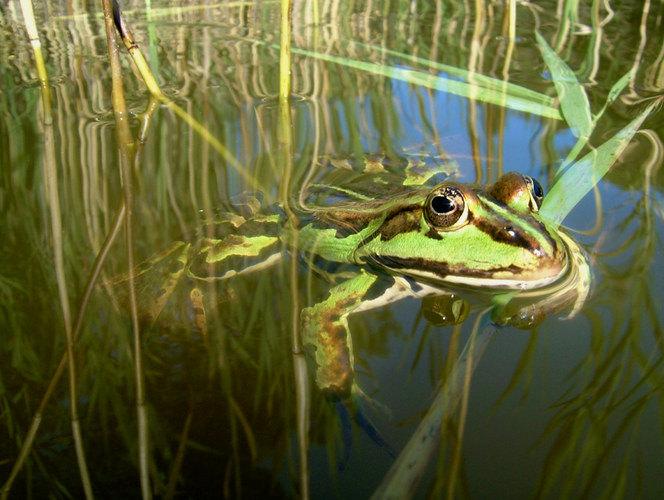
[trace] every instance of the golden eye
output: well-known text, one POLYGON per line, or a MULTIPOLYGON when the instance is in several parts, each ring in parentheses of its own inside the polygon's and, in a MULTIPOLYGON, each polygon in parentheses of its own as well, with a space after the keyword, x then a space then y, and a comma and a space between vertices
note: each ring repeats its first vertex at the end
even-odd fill
POLYGON ((438 187, 431 192, 427 199, 425 209, 425 213, 428 220, 432 225, 439 229, 455 229, 464 225, 467 221, 467 214, 468 212, 464 197, 460 189, 456 187, 447 185, 438 187))
POLYGON ((544 196, 544 191, 540 183, 535 179, 527 175, 523 175, 524 180, 529 190, 532 202, 533 200, 535 206, 531 205, 531 209, 535 212, 537 212, 541 206, 544 196))

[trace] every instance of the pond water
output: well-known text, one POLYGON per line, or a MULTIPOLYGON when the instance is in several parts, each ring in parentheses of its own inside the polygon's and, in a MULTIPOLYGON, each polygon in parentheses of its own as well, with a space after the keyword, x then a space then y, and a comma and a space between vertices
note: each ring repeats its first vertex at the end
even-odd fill
MULTIPOLYGON (((484 498, 662 498, 664 461, 663 206, 664 120, 660 105, 643 111, 664 93, 664 3, 651 2, 553 2, 521 3, 503 2, 294 2, 292 24, 292 95, 289 122, 279 110, 279 3, 254 1, 221 3, 123 2, 125 17, 165 97, 197 121, 209 138, 169 105, 153 100, 124 47, 119 50, 131 138, 136 142, 137 160, 122 173, 119 126, 111 98, 111 66, 101 5, 46 1, 33 4, 47 72, 50 103, 41 85, 18 1, 0 6, 0 228, 0 427, 0 481, 8 498, 78 498, 84 495, 72 426, 71 372, 57 373, 67 346, 65 331, 74 329, 88 278, 123 206, 123 175, 132 187, 132 244, 135 262, 145 262, 137 279, 141 333, 135 342, 123 279, 129 267, 123 224, 84 310, 74 353, 76 413, 92 492, 102 498, 153 496, 168 498, 246 497, 379 498, 390 496, 484 498), (417 171, 470 183, 491 183, 512 169, 537 179, 548 193, 558 168, 577 144, 580 127, 561 106, 559 81, 536 33, 568 64, 598 117, 576 160, 607 143, 639 116, 645 118, 606 174, 563 221, 588 255, 593 285, 581 310, 572 319, 554 310, 529 328, 495 327, 482 312, 487 299, 472 296, 466 322, 436 327, 430 320, 431 301, 411 298, 350 316, 357 385, 368 395, 343 403, 318 389, 312 349, 294 356, 293 324, 300 325, 299 312, 321 300, 357 266, 332 267, 286 256, 279 265, 265 266, 230 280, 198 280, 179 274, 177 240, 196 244, 213 229, 203 221, 233 219, 228 213, 284 213, 277 203, 296 199, 304 184, 346 195, 356 177, 318 172, 330 159, 363 165, 368 157, 394 158, 391 169, 421 160, 417 171), (406 467, 394 467, 439 394, 449 390, 433 448, 418 447, 426 464, 413 487, 406 467), (31 447, 23 448, 35 416, 40 419, 31 447), (630 71, 619 97, 611 96, 613 86, 630 71)), ((392 196, 387 183, 370 197, 392 196)))

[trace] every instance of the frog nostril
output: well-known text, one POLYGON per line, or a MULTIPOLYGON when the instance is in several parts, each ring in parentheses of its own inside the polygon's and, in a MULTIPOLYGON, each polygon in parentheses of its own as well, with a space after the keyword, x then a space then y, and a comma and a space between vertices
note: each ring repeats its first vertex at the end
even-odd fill
POLYGON ((516 230, 513 227, 509 226, 505 226, 502 228, 502 232, 504 240, 507 241, 514 240, 518 238, 518 234, 516 230))

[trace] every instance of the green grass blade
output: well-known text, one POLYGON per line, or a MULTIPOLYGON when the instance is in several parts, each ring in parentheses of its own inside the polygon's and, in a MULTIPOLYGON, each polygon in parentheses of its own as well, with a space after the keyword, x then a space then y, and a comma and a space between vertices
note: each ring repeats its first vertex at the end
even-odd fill
MULTIPOLYGON (((537 100, 526 97, 523 89, 510 95, 509 86, 504 86, 501 81, 474 74, 472 83, 465 82, 412 69, 394 66, 384 65, 301 49, 292 48, 292 52, 309 57, 334 63, 378 75, 432 89, 450 93, 464 97, 548 118, 561 119, 560 111, 544 99, 543 103, 539 93, 537 100), (488 80, 493 80, 489 85, 488 80)), ((455 74, 460 74, 458 69, 455 74)))
POLYGON ((615 82, 608 94, 607 99, 601 110, 597 114, 594 118, 594 123, 596 123, 601 117, 606 109, 614 102, 624 89, 627 85, 631 79, 633 75, 633 69, 630 69, 625 75, 615 82))
POLYGON ((631 69, 613 85, 607 97, 606 106, 608 106, 614 102, 616 98, 620 95, 632 78, 634 72, 633 68, 629 68, 631 69))
POLYGON ((608 171, 639 129, 645 119, 660 102, 661 98, 654 101, 630 123, 598 148, 590 152, 564 172, 550 190, 543 202, 540 212, 547 217, 555 224, 560 224, 577 203, 591 190, 608 171))
MULTIPOLYGON (((521 98, 533 104, 538 104, 547 108, 557 109, 554 98, 519 85, 477 73, 471 72, 465 69, 446 64, 435 62, 431 60, 373 45, 355 42, 354 45, 363 47, 373 52, 385 54, 393 57, 397 57, 435 71, 444 72, 453 77, 458 77, 466 81, 471 80, 477 84, 489 89, 504 93, 516 98, 521 98)), ((559 112, 555 119, 563 119, 559 112)))
POLYGON ((575 137, 588 138, 593 128, 593 120, 589 102, 585 91, 578 81, 575 74, 563 60, 553 50, 542 36, 536 32, 537 40, 545 62, 550 72, 560 100, 562 115, 571 127, 575 137))

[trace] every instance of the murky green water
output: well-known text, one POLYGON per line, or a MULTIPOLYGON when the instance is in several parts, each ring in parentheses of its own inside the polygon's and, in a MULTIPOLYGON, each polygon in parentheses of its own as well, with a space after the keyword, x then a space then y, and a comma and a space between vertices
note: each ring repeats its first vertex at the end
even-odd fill
MULTIPOLYGON (((577 74, 597 114, 615 82, 632 69, 626 88, 597 123, 589 144, 599 148, 664 92, 664 5, 656 2, 602 2, 517 4, 515 39, 503 3, 300 2, 293 7, 293 76, 291 196, 306 178, 316 157, 361 157, 366 153, 434 156, 463 182, 493 182, 503 172, 518 170, 539 179, 548 191, 557 167, 577 142, 572 127, 531 104, 521 108, 507 89, 497 101, 481 96, 481 74, 555 98, 557 94, 535 38, 537 30, 577 74)), ((662 498, 664 457, 664 338, 662 334, 662 266, 664 119, 657 106, 608 173, 563 222, 589 253, 593 271, 592 292, 582 311, 569 321, 553 314, 534 330, 500 328, 480 355, 471 380, 442 424, 440 446, 414 495, 418 497, 525 498, 529 497, 662 498)), ((380 432, 382 445, 315 387, 312 356, 307 357, 309 387, 302 413, 291 336, 292 289, 286 264, 201 288, 207 319, 205 336, 189 279, 179 281, 158 319, 141 332, 142 366, 137 370, 145 381, 150 489, 158 497, 297 497, 307 480, 312 498, 366 498, 376 491, 431 404, 437 388, 451 381, 455 363, 471 336, 477 311, 461 326, 434 327, 424 319, 420 301, 410 299, 350 317, 358 382, 376 404, 363 403, 362 412, 380 432), (305 449, 296 436, 302 421, 310 426, 305 449), (309 472, 302 472, 299 453, 308 457, 309 472)), ((10 477, 35 414, 42 418, 28 457, 13 483, 9 498, 83 496, 72 431, 70 395, 66 370, 53 390, 48 389, 65 351, 65 323, 73 325, 97 254, 112 227, 123 196, 104 21, 99 6, 45 2, 34 5, 52 97, 49 120, 18 2, 0 7, 0 357, 0 482, 10 477)), ((242 192, 261 190, 263 208, 274 206, 287 183, 277 95, 279 84, 279 5, 262 1, 176 7, 123 2, 127 20, 165 95, 199 121, 229 151, 226 157, 165 105, 149 108, 150 97, 123 47, 120 52, 131 133, 139 140, 140 159, 130 176, 134 194, 133 245, 139 262, 182 238, 195 242, 201 221, 229 208, 242 192)), ((111 286, 96 286, 85 311, 75 354, 78 411, 87 465, 96 497, 140 497, 136 349, 121 291, 111 286)), ((332 285, 303 263, 297 293, 301 306, 311 305, 325 296, 332 285)), ((102 282, 128 271, 123 230, 103 266, 102 282)), ((172 269, 163 260, 152 264, 141 284, 159 294, 172 269)))

